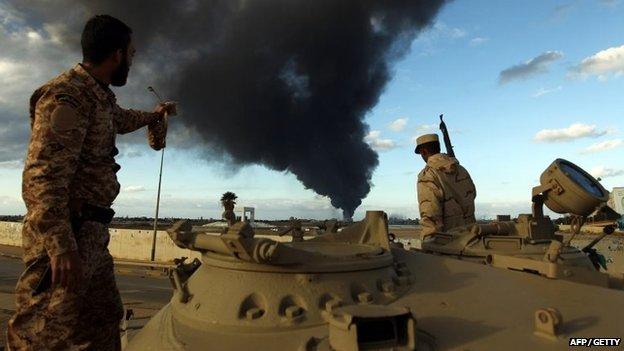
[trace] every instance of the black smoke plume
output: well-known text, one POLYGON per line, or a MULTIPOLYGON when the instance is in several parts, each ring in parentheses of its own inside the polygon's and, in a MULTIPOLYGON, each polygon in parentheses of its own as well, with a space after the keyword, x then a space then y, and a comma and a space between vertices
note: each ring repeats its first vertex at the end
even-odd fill
MULTIPOLYGON (((390 76, 392 63, 406 53, 411 42, 422 28, 429 24, 445 1, 438 0, 294 0, 147 1, 70 1, 58 7, 59 17, 64 8, 85 7, 84 18, 104 12, 120 18, 134 29, 137 46, 148 47, 149 59, 156 60, 166 51, 187 53, 183 66, 167 85, 175 87, 169 95, 179 101, 183 122, 197 133, 209 149, 226 155, 237 164, 260 164, 274 170, 293 172, 305 187, 330 198, 332 205, 343 210, 346 217, 350 217, 370 190, 372 173, 378 163, 377 155, 363 140, 368 128, 363 119, 377 102, 390 76)), ((54 13, 48 2, 19 1, 15 7, 29 7, 32 13, 54 13)))

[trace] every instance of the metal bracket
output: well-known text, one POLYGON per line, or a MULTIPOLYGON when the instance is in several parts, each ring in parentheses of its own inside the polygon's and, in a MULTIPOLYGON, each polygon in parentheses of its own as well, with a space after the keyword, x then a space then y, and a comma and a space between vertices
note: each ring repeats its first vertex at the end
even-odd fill
POLYGON ((546 338, 552 340, 557 340, 558 335, 561 333, 561 328, 563 323, 563 319, 561 313, 556 309, 551 307, 549 308, 538 309, 535 313, 534 319, 535 325, 535 329, 534 334, 538 336, 546 338))

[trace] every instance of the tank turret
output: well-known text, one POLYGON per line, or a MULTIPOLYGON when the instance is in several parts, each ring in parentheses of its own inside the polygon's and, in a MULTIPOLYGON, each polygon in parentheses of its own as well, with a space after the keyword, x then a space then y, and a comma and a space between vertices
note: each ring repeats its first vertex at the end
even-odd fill
MULTIPOLYGON (((596 242, 582 250, 570 245, 571 238, 565 240, 549 217, 544 215, 543 206, 545 205, 555 213, 567 213, 583 218, 592 213, 608 200, 608 193, 596 179, 571 162, 558 158, 541 174, 539 186, 534 187, 532 191, 532 214, 520 214, 515 221, 494 221, 484 224, 476 224, 454 229, 446 233, 436 233, 422 243, 422 251, 444 254, 475 261, 486 263, 493 266, 534 273, 551 278, 565 279, 585 283, 617 288, 621 288, 623 284, 622 277, 614 277, 600 272, 599 258, 598 254, 590 250, 596 242)), ((613 227, 607 226, 601 238, 613 232, 613 227)))
POLYGON ((127 350, 242 350, 365 350, 505 349, 513 348, 541 350, 567 347, 570 335, 619 335, 617 320, 624 310, 620 302, 624 293, 612 289, 541 278, 464 262, 453 259, 405 250, 389 242, 387 218, 383 211, 368 211, 364 219, 337 232, 327 233, 305 241, 281 242, 255 237, 253 229, 243 222, 234 224, 223 236, 194 232, 182 221, 168 231, 177 245, 201 252, 201 264, 180 264, 172 273, 174 292, 172 299, 129 343, 127 350), (578 295, 601 301, 598 305, 581 304, 578 295), (590 323, 575 323, 593 316, 601 316, 590 323))

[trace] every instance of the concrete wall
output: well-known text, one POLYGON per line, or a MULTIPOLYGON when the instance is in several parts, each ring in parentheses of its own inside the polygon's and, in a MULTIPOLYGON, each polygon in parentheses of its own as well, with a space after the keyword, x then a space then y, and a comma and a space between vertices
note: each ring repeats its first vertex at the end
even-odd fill
MULTIPOLYGON (((109 231, 111 236, 108 247, 111 254, 116 260, 127 260, 150 261, 153 234, 153 230, 120 229, 112 228, 109 231)), ((191 260, 202 255, 199 252, 180 248, 176 246, 165 231, 158 231, 157 234, 155 254, 155 261, 160 262, 172 262, 174 258, 178 258, 183 256, 187 257, 191 260)), ((17 246, 22 246, 21 237, 22 223, 14 222, 0 222, 0 245, 17 246)), ((266 237, 278 241, 291 241, 291 236, 277 236, 255 235, 259 238, 266 237)))
POLYGON ((0 244, 2 245, 17 246, 21 246, 21 237, 22 223, 18 222, 0 222, 0 244))
MULTIPOLYGON (((118 229, 112 228, 110 230, 111 238, 108 247, 111 255, 117 259, 150 261, 151 256, 151 251, 153 236, 153 230, 118 229)), ((176 246, 165 231, 157 231, 155 254, 155 261, 164 262, 171 262, 174 258, 178 258, 183 256, 193 258, 201 256, 199 252, 183 249, 176 246)))
MULTIPOLYGON (((151 251, 153 230, 117 229, 111 227, 110 232, 111 236, 108 248, 111 254, 115 259, 122 260, 132 260, 149 261, 151 257, 151 251)), ((164 262, 170 262, 175 258, 185 256, 190 258, 201 257, 199 252, 179 248, 174 244, 165 231, 158 231, 157 235, 155 255, 155 261, 164 262)), ((0 222, 0 245, 21 246, 21 237, 22 223, 14 222, 0 222)))

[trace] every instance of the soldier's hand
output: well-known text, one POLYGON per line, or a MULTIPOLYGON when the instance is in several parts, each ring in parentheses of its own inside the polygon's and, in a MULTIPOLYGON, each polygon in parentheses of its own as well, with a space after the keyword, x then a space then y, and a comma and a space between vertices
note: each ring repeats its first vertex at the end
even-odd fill
POLYGON ((172 116, 177 114, 177 102, 168 101, 166 102, 160 103, 155 107, 154 112, 159 114, 164 117, 165 113, 169 116, 172 116))
POLYGON ((74 291, 80 284, 83 278, 83 274, 82 261, 77 251, 71 251, 51 258, 52 281, 52 285, 59 285, 69 290, 74 291))

